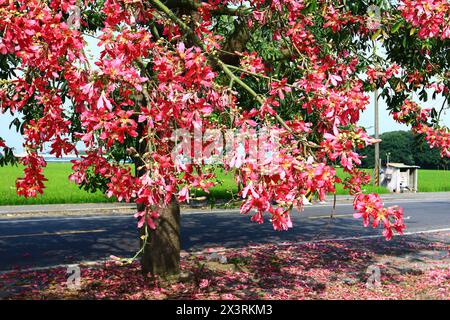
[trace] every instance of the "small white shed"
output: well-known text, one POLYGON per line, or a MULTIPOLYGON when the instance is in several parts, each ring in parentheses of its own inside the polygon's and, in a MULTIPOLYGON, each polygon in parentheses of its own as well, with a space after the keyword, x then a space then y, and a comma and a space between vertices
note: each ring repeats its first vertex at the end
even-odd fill
POLYGON ((419 166, 410 165, 406 165, 402 163, 387 163, 386 167, 382 167, 380 174, 380 179, 381 185, 386 187, 392 192, 398 193, 409 192, 418 192, 418 172, 419 166))

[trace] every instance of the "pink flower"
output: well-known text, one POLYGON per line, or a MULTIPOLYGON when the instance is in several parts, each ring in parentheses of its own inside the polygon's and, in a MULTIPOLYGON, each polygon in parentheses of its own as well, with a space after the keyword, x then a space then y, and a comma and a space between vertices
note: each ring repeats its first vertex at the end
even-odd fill
POLYGON ((106 96, 104 92, 103 91, 99 99, 98 98, 97 107, 99 110, 103 110, 106 107, 107 110, 112 111, 113 108, 110 101, 109 100, 106 96))
POLYGON ((393 230, 397 231, 401 235, 405 227, 403 220, 403 210, 397 206, 387 208, 383 208, 383 204, 379 196, 375 194, 369 194, 367 195, 359 194, 355 197, 354 206, 356 211, 354 215, 355 218, 363 218, 365 227, 369 226, 371 219, 373 228, 379 227, 378 226, 381 221, 384 228, 383 235, 388 241, 393 237, 393 230))
POLYGON ((206 288, 210 285, 210 281, 207 279, 202 279, 199 284, 199 286, 201 289, 205 289, 206 288))
POLYGON ((186 186, 179 191, 178 196, 179 201, 184 202, 189 202, 189 188, 190 187, 186 186))

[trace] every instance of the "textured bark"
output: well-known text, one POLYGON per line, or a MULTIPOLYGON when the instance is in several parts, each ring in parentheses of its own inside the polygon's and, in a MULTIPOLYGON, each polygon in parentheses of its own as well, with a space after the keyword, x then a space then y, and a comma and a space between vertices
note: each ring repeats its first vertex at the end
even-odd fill
POLYGON ((224 63, 236 66, 239 66, 240 62, 240 57, 234 53, 237 52, 242 52, 246 51, 246 46, 251 36, 245 21, 236 20, 234 23, 235 28, 233 33, 227 38, 223 47, 224 52, 220 53, 220 58, 224 63))
MULTIPOLYGON (((234 30, 225 40, 222 49, 224 50, 219 53, 220 60, 227 64, 238 66, 240 65, 240 56, 234 53, 237 52, 242 52, 246 51, 246 47, 251 35, 248 28, 246 19, 241 19, 240 17, 241 13, 237 10, 229 8, 226 5, 220 9, 214 12, 218 15, 229 15, 239 17, 234 22, 234 30)), ((191 21, 186 22, 191 29, 195 30, 195 23, 193 22, 200 20, 198 9, 205 0, 166 0, 161 2, 166 6, 179 18, 186 16, 191 18, 191 21)), ((196 46, 195 40, 188 36, 184 40, 187 47, 196 46)), ((159 34, 163 32, 161 26, 159 26, 159 34)), ((218 66, 213 63, 214 68, 218 66)))
MULTIPOLYGON (((180 270, 180 206, 175 199, 168 207, 163 209, 160 213, 160 217, 156 222, 156 230, 149 230, 149 236, 141 257, 141 265, 144 276, 155 276, 166 277, 179 274, 180 270)), ((141 227, 140 234, 145 235, 145 229, 141 227)), ((141 246, 144 244, 141 238, 141 246)))
MULTIPOLYGON (((161 210, 160 214, 160 218, 155 221, 156 225, 156 230, 148 229, 148 238, 141 256, 141 266, 144 277, 150 276, 155 277, 155 276, 166 277, 179 274, 180 270, 180 210, 179 203, 174 199, 169 206, 161 210)), ((134 160, 136 176, 140 177, 146 174, 145 164, 138 156, 134 160)), ((146 142, 138 139, 135 147, 137 151, 141 155, 148 151, 149 147, 146 142)), ((146 234, 145 226, 139 230, 140 236, 140 249, 144 245, 144 241, 141 237, 146 234)), ((139 132, 143 132, 145 128, 143 123, 139 123, 138 128, 139 132)), ((146 210, 144 206, 138 204, 138 212, 146 210)), ((148 100, 145 96, 144 90, 144 98, 148 100)))

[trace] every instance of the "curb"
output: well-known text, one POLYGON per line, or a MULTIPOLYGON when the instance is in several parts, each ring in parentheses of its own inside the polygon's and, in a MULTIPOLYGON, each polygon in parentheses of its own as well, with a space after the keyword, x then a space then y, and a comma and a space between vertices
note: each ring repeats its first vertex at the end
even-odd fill
POLYGON ((134 205, 133 207, 122 207, 100 208, 70 208, 62 210, 61 209, 53 210, 41 210, 19 211, 2 211, 0 208, 0 219, 6 218, 29 217, 61 216, 84 216, 99 215, 122 214, 129 214, 135 211, 134 205))
MULTIPOLYGON (((114 204, 67 204, 45 205, 0 206, 0 219, 11 218, 34 217, 59 216, 89 216, 119 214, 131 214, 135 213, 136 209, 135 205, 131 204, 123 204, 118 203, 114 204)), ((450 192, 443 192, 439 193, 425 193, 403 194, 380 194, 382 201, 386 202, 415 200, 427 202, 432 201, 443 201, 450 200, 450 192)), ((223 202, 214 207, 207 203, 195 202, 188 205, 181 205, 182 212, 188 214, 196 211, 209 212, 234 210, 238 210, 240 202, 233 202, 234 207, 223 208, 223 202)), ((336 204, 349 204, 353 203, 354 198, 347 195, 338 195, 336 199, 336 204)), ((312 206, 333 205, 333 198, 332 196, 327 198, 326 204, 313 203, 312 206)), ((310 204, 304 207, 310 207, 310 204)))
MULTIPOLYGON (((127 206, 120 206, 104 208, 72 208, 62 209, 58 208, 52 209, 37 209, 23 210, 24 208, 19 211, 15 211, 14 209, 2 210, 0 205, 0 219, 15 218, 51 217, 54 216, 84 216, 121 215, 133 215, 136 211, 136 207, 132 204, 127 206)), ((235 208, 231 208, 223 209, 219 207, 213 208, 209 205, 197 206, 181 205, 182 214, 187 214, 200 211, 208 212, 225 211, 232 211, 237 209, 235 208)))

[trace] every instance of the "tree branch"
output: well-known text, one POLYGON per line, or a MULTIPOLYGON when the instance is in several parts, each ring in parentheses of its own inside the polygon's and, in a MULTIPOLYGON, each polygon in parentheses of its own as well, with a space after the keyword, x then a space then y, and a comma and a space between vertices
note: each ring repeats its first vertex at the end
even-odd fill
MULTIPOLYGON (((211 12, 216 14, 223 15, 236 16, 240 16, 245 15, 251 12, 248 7, 240 6, 236 8, 231 8, 224 6, 219 8, 211 10, 211 12)), ((202 7, 201 1, 191 0, 174 0, 169 2, 166 6, 169 8, 180 8, 193 9, 197 10, 202 7)))
MULTIPOLYGON (((206 47, 192 29, 179 18, 166 6, 159 0, 150 0, 148 1, 161 11, 165 13, 168 17, 180 27, 180 29, 190 36, 191 36, 195 43, 200 47, 206 52, 206 47)), ((227 65, 217 57, 213 55, 208 55, 209 59, 210 59, 219 66, 230 79, 237 83, 245 90, 251 95, 262 105, 265 103, 264 99, 259 95, 250 87, 243 81, 233 73, 227 65)), ((275 119, 289 132, 295 136, 297 136, 281 117, 277 114, 274 115, 275 119)))
MULTIPOLYGON (((246 70, 232 65, 228 65, 226 66, 237 71, 250 75, 254 77, 258 77, 266 80, 280 83, 281 81, 281 80, 267 76, 257 73, 246 70)), ((297 89, 298 89, 298 87, 294 85, 287 83, 284 85, 292 88, 297 89)))

